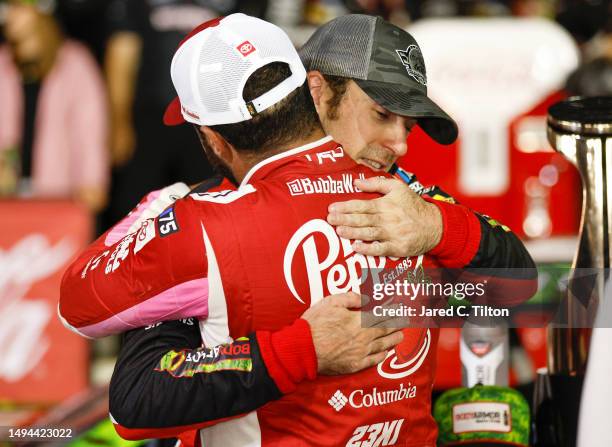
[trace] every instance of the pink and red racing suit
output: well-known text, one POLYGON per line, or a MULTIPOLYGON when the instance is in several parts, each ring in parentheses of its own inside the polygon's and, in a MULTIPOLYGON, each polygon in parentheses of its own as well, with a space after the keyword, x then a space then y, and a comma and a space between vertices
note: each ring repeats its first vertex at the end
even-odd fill
MULTIPOLYGON (((438 202, 446 225, 442 242, 429 255, 406 260, 384 257, 365 257, 352 251, 350 241, 341 239, 324 219, 330 202, 376 197, 355 189, 353 180, 381 175, 352 161, 330 137, 266 159, 251 169, 237 189, 195 193, 177 201, 154 220, 146 221, 140 229, 107 246, 113 231, 99 239, 70 266, 63 279, 59 312, 65 324, 83 335, 97 337, 171 320, 198 316, 201 336, 206 347, 238 342, 238 338, 255 331, 260 354, 282 397, 249 413, 214 424, 195 424, 157 433, 166 436, 199 427, 204 446, 273 445, 359 445, 363 442, 379 445, 435 446, 437 428, 430 411, 430 394, 434 376, 437 329, 419 328, 405 329, 405 340, 380 365, 349 376, 316 377, 316 358, 307 326, 298 316, 326 295, 358 289, 362 273, 381 268, 393 268, 405 260, 408 266, 455 267, 468 264, 478 249, 480 240, 480 221, 465 207, 438 202)), ((229 350, 224 358, 206 371, 190 371, 186 376, 231 370, 247 372, 253 366, 229 350)), ((113 414, 119 427, 122 422, 113 414)), ((123 433, 129 436, 129 426, 123 433)))

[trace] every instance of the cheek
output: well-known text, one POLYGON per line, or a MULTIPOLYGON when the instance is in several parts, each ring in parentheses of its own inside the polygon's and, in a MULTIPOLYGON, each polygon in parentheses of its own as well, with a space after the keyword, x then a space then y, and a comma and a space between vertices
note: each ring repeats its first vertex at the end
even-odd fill
POLYGON ((349 119, 346 117, 339 117, 332 128, 329 132, 337 142, 341 144, 347 151, 352 152, 358 151, 365 146, 365 143, 360 132, 358 124, 354 118, 349 119))
POLYGON ((357 139, 359 139, 358 118, 349 107, 343 107, 344 103, 337 112, 337 118, 333 120, 326 119, 323 123, 325 132, 333 137, 334 140, 346 147, 350 147, 354 145, 357 139))
POLYGON ((330 135, 348 151, 353 158, 358 158, 362 152, 371 146, 376 146, 377 141, 381 140, 381 134, 383 129, 381 123, 372 122, 373 118, 365 111, 360 114, 361 107, 346 101, 338 111, 338 119, 331 121, 327 120, 323 123, 325 132, 330 135))
POLYGON ((367 114, 362 114, 356 118, 356 130, 364 144, 369 146, 376 145, 383 139, 384 131, 384 127, 380 122, 376 122, 372 117, 367 114))

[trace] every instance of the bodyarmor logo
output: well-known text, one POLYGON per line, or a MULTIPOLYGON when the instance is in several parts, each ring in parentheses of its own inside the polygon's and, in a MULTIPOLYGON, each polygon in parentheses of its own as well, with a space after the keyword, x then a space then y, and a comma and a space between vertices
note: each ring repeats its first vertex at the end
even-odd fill
MULTIPOLYGON (((331 294, 342 293, 350 291, 359 292, 359 287, 364 281, 369 273, 374 274, 385 266, 387 258, 366 256, 354 252, 349 241, 338 236, 332 226, 322 219, 315 219, 306 223, 297 230, 290 240, 285 251, 283 268, 286 282, 293 296, 300 302, 305 304, 306 301, 297 289, 294 281, 292 269, 296 256, 302 255, 305 264, 309 289, 310 305, 314 304, 326 295, 326 291, 331 294), (315 239, 323 237, 328 251, 324 259, 320 258, 315 239)), ((374 282, 379 282, 377 278, 373 278, 374 282)))

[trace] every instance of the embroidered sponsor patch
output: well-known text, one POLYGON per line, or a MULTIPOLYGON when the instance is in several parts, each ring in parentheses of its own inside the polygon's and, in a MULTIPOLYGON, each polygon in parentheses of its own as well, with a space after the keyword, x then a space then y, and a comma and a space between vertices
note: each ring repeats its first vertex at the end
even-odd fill
POLYGON ((174 210, 174 206, 171 206, 160 214, 157 219, 157 227, 160 237, 164 237, 174 233, 178 232, 180 229, 177 222, 174 210))
POLYGON ((422 54, 417 45, 410 45, 404 50, 396 50, 401 62, 405 67, 409 75, 422 85, 427 85, 425 66, 422 54))
POLYGON ((248 41, 244 41, 236 47, 236 48, 241 55, 245 57, 254 52, 257 49, 248 41))
POLYGON ((335 178, 330 175, 325 177, 309 178, 301 178, 290 181, 286 183, 290 194, 293 196, 312 194, 346 194, 350 193, 361 192, 358 188, 354 186, 354 181, 358 178, 364 180, 366 175, 360 173, 358 177, 355 177, 351 174, 342 174, 340 178, 335 178))
POLYGON ((432 198, 433 199, 435 200, 453 204, 456 203, 455 199, 452 197, 448 196, 444 196, 440 194, 434 194, 432 198))
POLYGON ((492 432, 507 433, 511 431, 511 418, 510 407, 508 403, 486 402, 472 402, 470 403, 458 404, 453 406, 453 432, 456 434, 474 432, 492 432))
POLYGON ((211 348, 200 348, 195 350, 171 351, 167 352, 162 358, 158 366, 155 370, 161 372, 167 372, 174 377, 192 377, 196 374, 205 373, 210 373, 227 370, 242 371, 248 372, 252 371, 252 362, 249 339, 244 337, 238 339, 231 345, 222 345, 211 348))
POLYGON ((487 219, 487 223, 493 228, 495 228, 499 226, 502 230, 506 232, 510 232, 511 231, 509 227, 500 223, 494 219, 487 216, 482 216, 485 217, 487 219))
POLYGON ((138 253, 144 246, 154 239, 155 235, 155 228, 151 220, 145 220, 142 224, 140 229, 137 234, 136 238, 136 242, 133 250, 134 254, 138 253))

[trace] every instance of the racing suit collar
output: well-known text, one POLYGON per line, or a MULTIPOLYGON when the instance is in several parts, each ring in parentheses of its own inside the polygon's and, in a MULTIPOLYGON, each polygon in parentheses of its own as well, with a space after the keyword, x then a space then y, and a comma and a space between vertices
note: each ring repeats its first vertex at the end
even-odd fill
POLYGON ((279 161, 291 158, 298 154, 325 146, 330 146, 339 145, 333 141, 331 136, 328 135, 320 139, 298 147, 271 156, 259 162, 250 169, 245 176, 239 186, 242 187, 250 183, 254 180, 264 177, 267 173, 275 168, 279 161))

